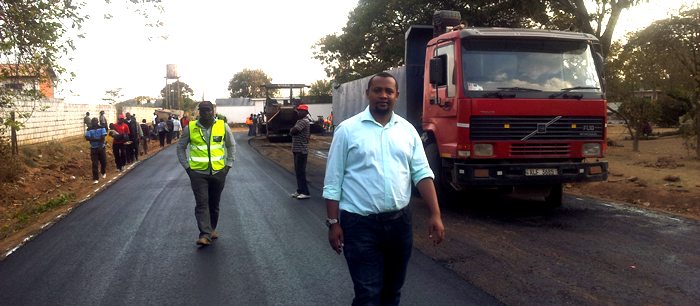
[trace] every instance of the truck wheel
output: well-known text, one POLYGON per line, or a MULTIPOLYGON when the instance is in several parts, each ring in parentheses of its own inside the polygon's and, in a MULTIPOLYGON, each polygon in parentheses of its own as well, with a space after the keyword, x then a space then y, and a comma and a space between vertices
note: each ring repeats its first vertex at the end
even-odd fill
POLYGON ((545 198, 545 202, 548 207, 559 207, 562 205, 563 195, 563 184, 556 184, 552 186, 551 185, 551 189, 549 193, 545 198))
POLYGON ((451 188, 445 181, 443 177, 444 175, 437 145, 433 142, 428 144, 425 148, 425 152, 428 160, 429 165, 435 176, 434 180, 433 180, 438 199, 440 206, 444 207, 450 205, 454 201, 454 197, 455 191, 450 190, 451 188))

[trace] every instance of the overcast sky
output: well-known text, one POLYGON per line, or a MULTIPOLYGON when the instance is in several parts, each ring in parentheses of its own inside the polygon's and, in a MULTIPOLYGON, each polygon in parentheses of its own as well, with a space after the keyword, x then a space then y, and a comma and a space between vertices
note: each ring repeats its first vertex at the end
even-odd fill
MULTIPOLYGON (((244 1, 222 0, 178 0, 164 1, 165 10, 162 17, 166 25, 157 29, 145 30, 143 17, 124 9, 119 4, 106 5, 104 1, 89 2, 87 9, 92 18, 84 24, 85 38, 77 41, 77 50, 70 55, 75 59, 64 61, 64 66, 77 75, 72 81, 59 83, 57 96, 73 103, 101 103, 106 90, 122 88, 123 99, 144 96, 158 97, 165 84, 166 64, 176 64, 182 81, 190 85, 195 91, 194 98, 211 100, 228 97, 228 81, 243 68, 261 69, 277 83, 308 83, 327 78, 320 62, 312 58, 312 45, 325 35, 341 32, 349 13, 357 5, 357 0, 264 0, 244 1), (109 20, 101 18, 106 11, 116 16, 109 20), (147 37, 166 34, 167 39, 147 37)), ((644 4, 623 13, 616 29, 616 37, 621 39, 627 31, 641 29, 654 20, 665 18, 669 11, 677 12, 682 3, 694 2, 690 0, 652 0, 650 4, 644 4)))

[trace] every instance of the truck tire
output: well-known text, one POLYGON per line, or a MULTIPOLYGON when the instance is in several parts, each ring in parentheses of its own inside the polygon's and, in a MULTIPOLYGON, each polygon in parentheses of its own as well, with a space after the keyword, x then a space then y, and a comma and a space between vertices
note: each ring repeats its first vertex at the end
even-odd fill
POLYGON ((443 10, 439 10, 434 13, 433 18, 433 25, 452 26, 458 26, 461 22, 461 15, 458 11, 443 10))
POLYGON ((546 206, 551 207, 553 208, 562 206, 563 194, 563 184, 554 184, 556 185, 552 185, 549 193, 545 198, 545 202, 546 206))
POLYGON ((426 145, 425 150, 429 165, 435 176, 434 180, 433 180, 438 199, 440 206, 444 207, 448 206, 454 202, 456 192, 445 182, 441 159, 439 153, 436 143, 433 142, 426 145))

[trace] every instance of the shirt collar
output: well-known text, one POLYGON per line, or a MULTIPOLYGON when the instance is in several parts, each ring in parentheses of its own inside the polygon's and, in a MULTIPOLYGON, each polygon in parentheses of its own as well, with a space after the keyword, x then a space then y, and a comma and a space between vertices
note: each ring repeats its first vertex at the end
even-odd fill
MULTIPOLYGON (((360 116, 361 121, 371 121, 381 126, 381 124, 376 121, 369 110, 369 106, 368 105, 362 113, 361 114, 361 118, 360 116)), ((387 125, 396 123, 398 119, 398 117, 392 110, 392 115, 387 125)))

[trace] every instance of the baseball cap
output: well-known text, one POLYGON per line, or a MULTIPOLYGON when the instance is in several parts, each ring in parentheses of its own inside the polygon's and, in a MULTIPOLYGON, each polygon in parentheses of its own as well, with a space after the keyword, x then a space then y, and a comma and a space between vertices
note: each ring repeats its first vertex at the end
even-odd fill
POLYGON ((119 114, 118 117, 118 119, 125 119, 125 115, 123 114, 119 114))
POLYGON ((301 104, 297 106, 297 110, 303 110, 308 111, 308 106, 304 104, 301 104))
POLYGON ((206 109, 213 110, 213 104, 209 101, 203 101, 199 103, 198 108, 199 109, 206 109))

